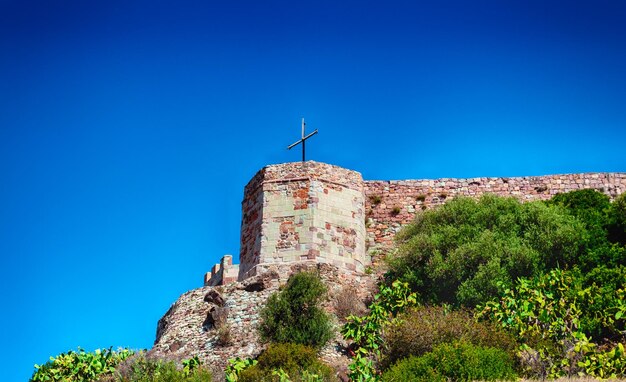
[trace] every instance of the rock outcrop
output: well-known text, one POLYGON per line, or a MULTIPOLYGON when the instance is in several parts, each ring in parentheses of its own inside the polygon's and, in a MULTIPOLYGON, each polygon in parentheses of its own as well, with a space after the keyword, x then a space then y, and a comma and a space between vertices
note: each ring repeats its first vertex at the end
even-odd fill
POLYGON ((222 286, 204 287, 192 290, 182 295, 158 322, 156 341, 151 352, 159 356, 177 359, 189 358, 196 355, 218 373, 226 367, 228 359, 256 357, 265 347, 258 336, 259 314, 269 296, 285 284, 291 274, 303 271, 316 271, 328 289, 327 297, 323 305, 333 318, 336 329, 335 337, 321 352, 321 359, 340 370, 345 368, 349 360, 344 353, 344 344, 338 331, 341 322, 336 313, 346 314, 346 310, 362 308, 375 291, 376 279, 374 275, 357 276, 352 273, 348 273, 330 264, 320 264, 313 262, 276 265, 264 273, 242 281, 222 286))

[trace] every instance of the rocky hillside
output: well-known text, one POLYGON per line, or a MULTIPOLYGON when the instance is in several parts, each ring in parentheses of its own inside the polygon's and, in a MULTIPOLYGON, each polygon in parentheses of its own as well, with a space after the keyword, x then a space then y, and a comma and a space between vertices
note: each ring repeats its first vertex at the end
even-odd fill
MULTIPOLYGON (((239 357, 256 357, 264 349, 257 332, 260 311, 269 296, 285 284, 291 274, 302 271, 317 271, 323 281, 328 288, 328 292, 324 307, 332 316, 337 326, 341 323, 339 317, 361 310, 375 291, 376 279, 374 275, 357 276, 344 272, 329 264, 300 263, 289 265, 278 265, 261 275, 243 281, 215 287, 204 287, 192 290, 182 295, 170 308, 158 322, 156 341, 151 352, 157 355, 181 360, 196 355, 206 364, 216 371, 224 370, 228 359, 239 357)), ((320 356, 324 361, 339 369, 344 369, 348 362, 341 337, 337 331, 335 337, 322 351, 320 356)))

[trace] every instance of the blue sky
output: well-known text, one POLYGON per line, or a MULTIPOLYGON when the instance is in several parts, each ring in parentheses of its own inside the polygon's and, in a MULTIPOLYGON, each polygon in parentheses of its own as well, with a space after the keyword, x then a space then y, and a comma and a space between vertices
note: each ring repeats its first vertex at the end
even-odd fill
POLYGON ((5 334, 1 351, 4 381, 27 380, 35 364, 68 349, 127 346, 148 349, 154 340, 157 321, 182 292, 201 286, 203 274, 225 253, 238 254, 240 213, 243 186, 263 165, 299 160, 299 152, 287 151, 286 146, 299 138, 300 119, 305 116, 309 129, 321 131, 307 146, 308 158, 359 170, 366 179, 387 179, 531 175, 599 171, 626 171, 626 3, 619 1, 341 1, 291 2, 271 1, 63 1, 0 0, 0 275, 4 292, 0 324, 5 334))

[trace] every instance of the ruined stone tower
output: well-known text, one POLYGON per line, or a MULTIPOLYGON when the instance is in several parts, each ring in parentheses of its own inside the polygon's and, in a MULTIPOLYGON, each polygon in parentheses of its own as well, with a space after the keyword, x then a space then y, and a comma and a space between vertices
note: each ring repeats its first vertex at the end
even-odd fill
MULTIPOLYGON (((335 166, 311 161, 267 166, 259 171, 245 187, 242 208, 240 263, 238 267, 238 279, 242 280, 262 272, 273 264, 303 262, 329 263, 348 272, 362 272, 371 261, 365 250, 365 204, 363 180, 360 173, 335 166)), ((205 279, 205 284, 210 285, 231 281, 237 266, 223 260, 205 279)))
POLYGON ((546 200, 559 193, 588 188, 595 189, 613 198, 626 191, 626 173, 591 173, 502 178, 489 178, 383 181, 364 181, 358 172, 319 162, 307 161, 267 166, 259 171, 245 187, 243 199, 239 264, 233 264, 233 256, 227 255, 205 275, 204 285, 218 285, 243 280, 263 272, 273 265, 303 262, 327 263, 346 273, 362 273, 371 262, 370 255, 389 247, 399 229, 411 221, 419 211, 435 207, 456 196, 479 197, 486 193, 518 198, 522 201, 546 200))

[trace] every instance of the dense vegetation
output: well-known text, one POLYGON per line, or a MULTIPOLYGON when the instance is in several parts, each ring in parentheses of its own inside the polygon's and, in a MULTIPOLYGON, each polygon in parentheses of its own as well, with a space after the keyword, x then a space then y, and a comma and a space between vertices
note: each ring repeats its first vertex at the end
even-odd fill
POLYGON ((487 195, 479 199, 455 198, 439 208, 419 214, 413 222, 397 235, 397 252, 390 260, 385 289, 405 285, 415 294, 418 308, 380 309, 372 305, 369 316, 351 317, 343 332, 346 338, 353 340, 357 349, 352 366, 354 381, 507 379, 517 374, 535 378, 585 375, 604 378, 626 376, 626 355, 623 350, 626 339, 626 194, 611 202, 608 197, 594 190, 583 190, 555 196, 551 201, 521 203, 514 199, 487 195), (371 343, 354 337, 355 326, 362 331, 375 327, 368 335, 371 343), (372 321, 373 312, 380 317, 372 321))
POLYGON ((262 339, 270 343, 267 349, 255 360, 248 360, 235 359, 230 361, 230 365, 226 372, 226 382, 251 382, 255 381, 266 382, 331 382, 337 380, 332 369, 317 359, 317 351, 328 342, 332 335, 330 318, 319 305, 326 292, 326 288, 316 273, 302 272, 292 275, 283 289, 271 295, 260 314, 259 332, 262 339))
POLYGON ((447 303, 472 307, 497 296, 502 292, 502 285, 510 286, 516 278, 533 276, 553 267, 574 265, 584 241, 584 224, 559 206, 549 206, 540 202, 522 203, 515 199, 486 195, 477 200, 469 198, 456 198, 437 209, 426 211, 416 217, 415 221, 398 234, 398 255, 390 261, 389 279, 407 281, 411 288, 420 294, 425 303, 447 303))
POLYGON ((291 276, 283 290, 271 295, 261 313, 260 332, 261 338, 265 340, 280 343, 295 343, 320 348, 330 339, 332 335, 329 316, 319 307, 321 298, 326 294, 326 288, 317 275, 309 272, 302 272, 291 276))
POLYGON ((467 343, 454 341, 450 343, 443 343, 434 347, 432 351, 420 356, 411 356, 400 361, 382 375, 382 381, 387 382, 403 382, 408 381, 425 382, 470 381, 494 381, 515 380, 516 374, 513 368, 513 361, 510 355, 503 351, 492 347, 481 347, 467 343))
POLYGON ((42 365, 35 365, 35 371, 31 379, 32 382, 54 381, 73 382, 88 382, 97 380, 102 375, 113 374, 118 365, 134 353, 128 349, 121 349, 115 352, 111 348, 102 350, 98 349, 93 352, 87 352, 83 349, 79 348, 76 352, 72 350, 54 357, 50 357, 49 361, 42 365))
POLYGON ((204 368, 196 357, 183 361, 180 368, 173 362, 147 357, 145 352, 135 352, 128 349, 122 349, 115 351, 108 349, 103 350, 99 349, 89 353, 83 349, 76 351, 70 351, 51 358, 49 362, 41 366, 35 365, 36 370, 30 380, 32 382, 120 382, 211 382, 211 374, 209 370, 204 368))
MULTIPOLYGON (((521 376, 538 379, 577 375, 603 378, 626 377, 626 193, 612 202, 608 197, 594 190, 583 190, 558 195, 546 202, 521 203, 513 198, 484 196, 478 200, 457 198, 434 210, 423 212, 397 236, 397 252, 389 260, 389 271, 365 314, 346 317, 341 332, 350 345, 346 350, 352 357, 348 375, 352 381, 438 381, 511 380, 521 376)), ((326 288, 315 273, 294 274, 283 289, 271 296, 261 313, 260 336, 270 344, 257 359, 233 359, 226 371, 226 381, 310 382, 337 381, 334 371, 318 359, 318 352, 332 336, 331 320, 319 305, 326 295, 326 288)), ((211 375, 195 357, 184 361, 181 366, 127 350, 86 352, 80 349, 57 356, 37 368, 30 381, 171 382, 211 381, 211 375)), ((349 296, 343 296, 342 304, 350 306, 349 296)))
POLYGON ((120 365, 114 378, 106 379, 100 379, 99 382, 211 382, 212 378, 211 372, 203 366, 197 357, 195 357, 182 361, 182 367, 178 367, 175 362, 150 357, 143 352, 141 352, 120 365))
POLYGON ((256 364, 243 370, 239 375, 238 382, 277 382, 289 379, 294 382, 307 381, 322 381, 326 382, 337 381, 333 369, 324 364, 317 359, 317 351, 310 347, 303 345, 287 343, 280 344, 271 344, 258 358, 256 364))

